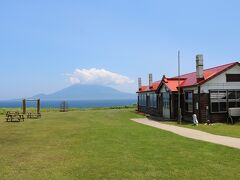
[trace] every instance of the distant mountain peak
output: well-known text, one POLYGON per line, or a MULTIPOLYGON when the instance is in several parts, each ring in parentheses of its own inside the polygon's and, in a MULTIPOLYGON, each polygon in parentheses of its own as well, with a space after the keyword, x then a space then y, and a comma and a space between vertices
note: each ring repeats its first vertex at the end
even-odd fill
POLYGON ((43 100, 104 100, 123 99, 136 99, 136 95, 134 94, 122 92, 113 88, 101 85, 90 85, 77 84, 70 86, 56 92, 49 94, 39 94, 32 97, 35 98, 39 98, 43 100))

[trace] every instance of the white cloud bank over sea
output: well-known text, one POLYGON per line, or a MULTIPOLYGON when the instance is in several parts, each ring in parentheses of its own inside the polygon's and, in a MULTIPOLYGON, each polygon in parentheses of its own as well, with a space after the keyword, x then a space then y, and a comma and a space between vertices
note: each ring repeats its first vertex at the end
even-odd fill
POLYGON ((92 68, 88 69, 81 69, 77 68, 74 72, 70 74, 66 74, 68 77, 68 81, 72 84, 94 84, 110 86, 116 86, 120 85, 133 84, 134 82, 135 81, 126 76, 116 73, 103 69, 92 68))

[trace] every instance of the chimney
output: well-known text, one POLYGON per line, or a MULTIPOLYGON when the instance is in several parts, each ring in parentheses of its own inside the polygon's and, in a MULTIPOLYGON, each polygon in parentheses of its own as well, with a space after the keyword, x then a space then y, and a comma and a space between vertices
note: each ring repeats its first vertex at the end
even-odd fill
POLYGON ((141 78, 138 78, 138 88, 140 89, 142 85, 142 83, 141 78))
POLYGON ((153 82, 153 78, 151 72, 149 75, 149 88, 153 82))
POLYGON ((203 55, 196 55, 196 75, 197 81, 203 80, 204 79, 203 66, 203 55))

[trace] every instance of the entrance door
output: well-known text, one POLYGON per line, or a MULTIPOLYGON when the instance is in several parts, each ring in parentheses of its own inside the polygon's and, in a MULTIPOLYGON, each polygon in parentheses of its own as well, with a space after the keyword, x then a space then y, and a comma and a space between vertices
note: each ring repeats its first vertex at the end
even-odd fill
POLYGON ((170 119, 170 97, 169 92, 163 92, 162 96, 163 94, 163 118, 170 119))

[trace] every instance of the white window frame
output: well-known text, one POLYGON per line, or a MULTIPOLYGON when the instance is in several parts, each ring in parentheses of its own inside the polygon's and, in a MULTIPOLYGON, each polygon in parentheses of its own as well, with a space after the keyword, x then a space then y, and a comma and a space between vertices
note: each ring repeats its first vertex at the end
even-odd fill
POLYGON ((209 96, 210 100, 210 108, 211 106, 210 112, 214 114, 221 113, 225 113, 227 112, 229 107, 229 103, 233 102, 235 103, 235 107, 237 107, 237 103, 240 103, 240 97, 238 100, 237 97, 237 92, 239 92, 240 94, 240 89, 213 89, 209 91, 210 97, 209 96), (218 93, 222 91, 225 91, 226 95, 226 99, 216 99, 215 97, 215 99, 211 97, 211 95, 215 90, 215 92, 217 91, 218 93), (218 109, 219 111, 215 112, 212 111, 212 103, 218 103, 218 109), (220 103, 222 102, 225 102, 226 104, 226 111, 220 111, 220 103), (229 92, 230 92, 233 91, 235 92, 235 99, 229 99, 229 92))
POLYGON ((228 94, 227 90, 215 89, 217 90, 210 90, 210 101, 211 113, 215 114, 222 113, 226 113, 227 111, 227 103, 228 105, 227 98, 228 94), (221 111, 220 108, 220 103, 226 103, 226 109, 225 111, 221 111), (218 111, 214 111, 213 113, 213 106, 212 104, 214 103, 218 103, 218 111), (220 93, 218 92, 225 92, 225 95, 226 99, 222 99, 218 97, 220 97, 219 95, 220 93), (218 96, 217 94, 217 98, 213 98, 212 96, 213 92, 217 92, 218 96))

